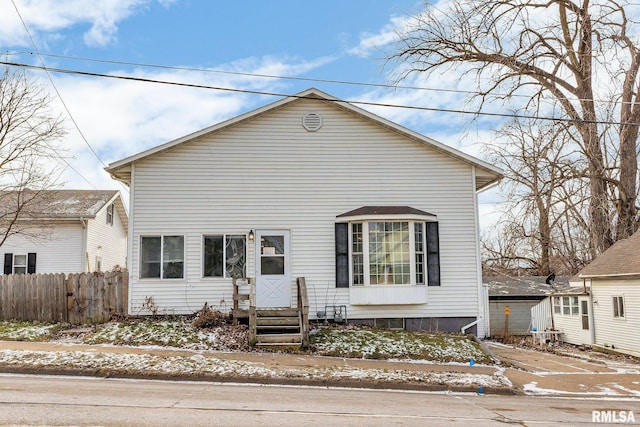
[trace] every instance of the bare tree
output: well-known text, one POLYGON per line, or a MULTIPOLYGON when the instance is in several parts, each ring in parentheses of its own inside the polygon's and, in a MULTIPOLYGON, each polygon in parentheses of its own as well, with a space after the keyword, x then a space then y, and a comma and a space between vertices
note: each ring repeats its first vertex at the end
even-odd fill
POLYGON ((590 199, 588 208, 590 245, 593 257, 617 240, 628 237, 637 227, 637 167, 636 144, 640 119, 640 83, 638 72, 640 65, 640 49, 632 36, 633 25, 626 12, 629 3, 607 0, 454 0, 445 5, 443 10, 427 5, 425 11, 411 20, 405 32, 401 33, 397 51, 388 56, 399 71, 400 80, 414 73, 427 73, 456 69, 466 76, 474 77, 478 85, 479 110, 491 99, 514 99, 515 94, 528 97, 524 106, 529 114, 547 112, 550 107, 559 107, 563 118, 573 126, 580 138, 579 143, 587 164, 590 199), (612 110, 598 105, 598 97, 606 91, 615 94, 618 120, 615 124, 619 155, 614 170, 608 170, 605 165, 602 122, 598 112, 612 110))
POLYGON ((17 71, 6 66, 0 76, 0 247, 9 236, 16 234, 30 234, 30 230, 38 230, 29 221, 35 213, 43 195, 42 190, 52 188, 56 182, 58 162, 54 160, 60 157, 56 143, 64 134, 62 119, 51 114, 50 105, 51 101, 44 89, 34 78, 22 71, 17 71))
POLYGON ((500 187, 505 200, 499 225, 494 232, 498 238, 484 238, 483 245, 486 265, 498 263, 503 268, 524 272, 530 275, 547 275, 553 272, 563 274, 573 274, 584 265, 582 255, 578 249, 581 245, 589 246, 581 237, 589 228, 584 218, 588 203, 585 176, 586 166, 580 153, 576 152, 570 132, 563 123, 546 123, 533 120, 514 120, 498 130, 499 142, 487 143, 489 160, 504 169, 506 175, 500 187))

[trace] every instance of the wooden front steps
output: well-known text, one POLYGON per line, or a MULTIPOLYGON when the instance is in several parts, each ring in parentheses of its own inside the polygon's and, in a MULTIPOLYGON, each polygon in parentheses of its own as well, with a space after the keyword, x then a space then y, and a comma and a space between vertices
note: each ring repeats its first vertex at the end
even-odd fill
POLYGON ((303 343, 302 336, 302 329, 299 309, 256 309, 256 325, 255 346, 260 347, 279 347, 284 346, 288 347, 292 346, 301 347, 303 343))
POLYGON ((233 312, 234 324, 238 324, 239 319, 248 318, 249 322, 250 341, 252 345, 264 348, 307 348, 309 341, 309 321, 308 312, 309 308, 307 298, 306 283, 304 278, 297 278, 296 282, 298 291, 296 308, 284 308, 258 309, 255 304, 255 283, 252 279, 248 281, 248 289, 241 293, 238 285, 234 279, 234 305, 233 312), (249 301, 249 310, 239 309, 239 301, 249 301))

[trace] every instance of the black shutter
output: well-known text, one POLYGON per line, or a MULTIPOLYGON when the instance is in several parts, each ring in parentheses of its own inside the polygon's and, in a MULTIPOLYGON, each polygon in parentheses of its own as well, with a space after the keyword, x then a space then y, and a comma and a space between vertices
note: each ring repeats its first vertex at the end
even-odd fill
POLYGON ((440 286, 440 267, 439 244, 439 235, 438 222, 426 222, 427 258, 428 286, 440 286))
POLYGON ((36 273, 36 253, 28 253, 27 270, 27 274, 32 274, 36 273))
POLYGON ((7 274, 12 274, 13 266, 13 254, 11 253, 5 253, 4 258, 4 274, 9 275, 7 274))
POLYGON ((340 288, 349 287, 349 262, 348 223, 335 223, 335 252, 336 274, 336 287, 340 288))

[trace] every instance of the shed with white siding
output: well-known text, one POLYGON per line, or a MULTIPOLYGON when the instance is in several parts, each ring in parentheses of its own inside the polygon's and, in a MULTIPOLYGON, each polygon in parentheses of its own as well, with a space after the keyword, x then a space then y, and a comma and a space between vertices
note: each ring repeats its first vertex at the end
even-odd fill
POLYGON ((192 313, 205 303, 227 311, 232 305, 232 277, 251 277, 256 281, 258 307, 290 307, 295 302, 295 277, 306 277, 312 319, 340 309, 349 321, 427 330, 460 331, 463 327, 484 337, 483 317, 488 305, 482 287, 479 243, 477 193, 498 181, 503 176, 497 168, 313 88, 184 137, 110 164, 106 171, 130 187, 130 209, 129 252, 130 266, 129 313, 149 313, 150 304, 162 313, 192 313))
POLYGON ((4 212, 17 204, 10 202, 17 197, 30 200, 21 207, 21 212, 10 233, 0 249, 4 262, 3 274, 44 273, 75 273, 111 270, 115 266, 126 267, 127 257, 127 245, 128 215, 118 190, 47 190, 39 191, 25 190, 24 194, 3 194, 0 200, 0 208, 4 212))

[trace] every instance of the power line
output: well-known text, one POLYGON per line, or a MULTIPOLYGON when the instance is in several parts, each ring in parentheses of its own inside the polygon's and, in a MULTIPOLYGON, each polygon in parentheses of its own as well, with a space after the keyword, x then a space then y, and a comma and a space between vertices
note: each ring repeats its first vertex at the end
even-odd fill
MULTIPOLYGON (((107 64, 122 65, 160 69, 232 75, 248 77, 264 78, 282 80, 303 81, 317 83, 323 83, 380 88, 438 92, 447 93, 456 93, 468 95, 480 95, 477 91, 457 89, 438 88, 430 87, 361 82, 341 80, 298 77, 233 71, 216 69, 191 67, 144 63, 125 61, 100 59, 84 57, 78 57, 48 53, 39 53, 39 55, 48 57, 78 61, 83 61, 107 64)), ((507 93, 492 93, 498 97, 511 97, 530 98, 528 95, 507 93)), ((594 99, 595 102, 608 103, 634 104, 634 101, 629 101, 621 102, 613 100, 608 100, 594 99)), ((6 52, 5 55, 33 55, 34 52, 26 51, 24 52, 6 52)), ((576 101, 585 101, 586 99, 575 98, 576 101)), ((560 98, 564 100, 569 100, 569 98, 560 98)))
MULTIPOLYGON (((58 73, 78 75, 150 83, 170 85, 184 87, 250 94, 279 97, 284 97, 304 99, 315 99, 304 96, 295 95, 246 89, 240 89, 189 83, 174 82, 163 80, 91 72, 57 68, 4 61, 0 61, 0 64, 58 73)), ((380 107, 399 108, 423 111, 463 114, 481 116, 543 120, 567 123, 601 124, 610 125, 636 125, 640 126, 640 122, 623 122, 600 120, 579 120, 568 118, 549 117, 536 115, 527 115, 515 113, 507 113, 485 112, 432 107, 414 106, 367 101, 347 100, 342 99, 338 100, 324 100, 331 102, 345 103, 380 107)))

